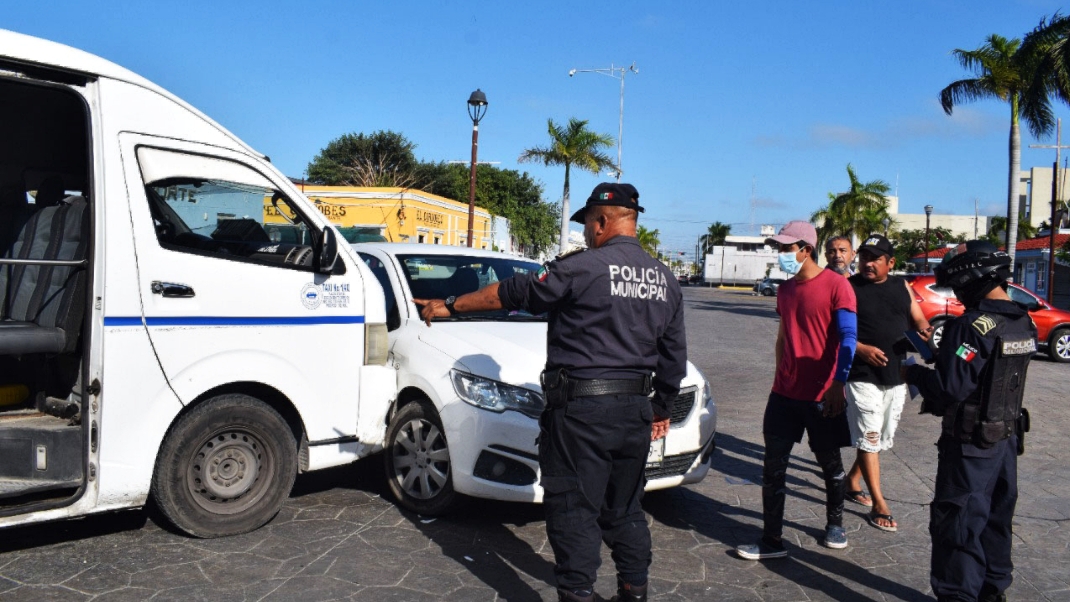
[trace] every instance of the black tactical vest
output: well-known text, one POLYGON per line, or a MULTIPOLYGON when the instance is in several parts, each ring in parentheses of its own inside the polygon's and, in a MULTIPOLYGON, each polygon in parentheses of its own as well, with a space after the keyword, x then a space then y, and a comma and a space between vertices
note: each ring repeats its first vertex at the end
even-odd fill
POLYGON ((1027 369, 1031 358, 1036 352, 1036 341, 1035 330, 1030 322, 1025 330, 1017 320, 1009 322, 1006 317, 996 314, 986 314, 981 318, 987 318, 996 324, 984 336, 997 339, 991 356, 987 361, 980 376, 981 384, 968 398, 952 405, 944 415, 943 424, 944 432, 950 434, 963 443, 971 443, 982 448, 988 448, 1005 439, 1015 432, 1015 423, 1021 413, 1027 369))

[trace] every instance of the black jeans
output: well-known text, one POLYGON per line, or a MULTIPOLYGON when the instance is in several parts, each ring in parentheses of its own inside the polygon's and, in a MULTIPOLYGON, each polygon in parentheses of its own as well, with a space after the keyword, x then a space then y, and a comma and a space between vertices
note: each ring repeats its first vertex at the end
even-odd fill
POLYGON ((786 474, 794 444, 801 441, 803 431, 807 433, 810 447, 821 467, 825 482, 827 524, 842 526, 844 503, 845 474, 839 449, 850 445, 850 437, 845 413, 829 418, 822 416, 818 402, 793 400, 771 392, 763 421, 763 432, 765 443, 762 498, 763 502, 763 537, 778 540, 782 537, 786 487, 786 474))
POLYGON ((945 437, 938 442, 939 457, 929 529, 932 538, 931 583, 934 593, 942 599, 955 600, 976 600, 983 588, 988 593, 1005 591, 1012 582, 1012 522, 1018 494, 1017 481, 1017 439, 1014 435, 986 450, 945 437))
POLYGON ((546 408, 540 420, 539 454, 548 540, 555 554, 555 579, 559 588, 572 590, 593 587, 601 561, 600 549, 602 540, 610 547, 618 575, 633 583, 645 581, 651 561, 651 542, 649 529, 640 502, 645 484, 644 471, 649 448, 653 414, 648 397, 634 395, 608 395, 570 400, 564 408, 546 408))

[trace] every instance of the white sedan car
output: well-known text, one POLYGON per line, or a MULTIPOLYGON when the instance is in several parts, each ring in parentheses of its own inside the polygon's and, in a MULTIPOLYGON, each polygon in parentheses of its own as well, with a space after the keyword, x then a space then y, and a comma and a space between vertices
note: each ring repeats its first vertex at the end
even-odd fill
MULTIPOLYGON (((398 399, 388 418, 384 455, 389 486, 402 506, 425 515, 441 514, 455 505, 463 495, 509 501, 542 502, 537 451, 538 419, 544 405, 538 378, 546 362, 546 318, 519 312, 499 311, 465 314, 438 320, 430 328, 422 322, 413 298, 443 298, 475 291, 482 286, 540 268, 538 263, 504 254, 458 247, 417 244, 365 243, 352 245, 380 281, 386 296, 391 364, 398 370, 398 399)), ((705 377, 690 363, 672 414, 669 436, 652 444, 646 471, 648 491, 701 481, 708 472, 716 428, 716 407, 705 377)))

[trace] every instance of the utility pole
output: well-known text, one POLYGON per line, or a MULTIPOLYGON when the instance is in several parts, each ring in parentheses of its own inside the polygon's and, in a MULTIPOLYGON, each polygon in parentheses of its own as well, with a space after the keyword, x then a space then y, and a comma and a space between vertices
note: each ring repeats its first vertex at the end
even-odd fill
POLYGON ((1061 148, 1070 148, 1070 145, 1066 146, 1061 145, 1061 119, 1057 119, 1057 139, 1055 145, 1030 145, 1030 148, 1055 148, 1056 158, 1053 164, 1051 210, 1050 219, 1049 248, 1046 300, 1050 305, 1053 299, 1056 250, 1055 246, 1057 226, 1056 222, 1057 214, 1057 205, 1059 197, 1059 165, 1061 148))

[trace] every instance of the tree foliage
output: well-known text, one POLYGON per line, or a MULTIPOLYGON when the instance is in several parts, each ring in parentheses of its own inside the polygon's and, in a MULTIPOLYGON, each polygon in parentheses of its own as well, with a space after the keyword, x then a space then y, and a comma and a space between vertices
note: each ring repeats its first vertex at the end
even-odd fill
POLYGON ((650 230, 641 225, 637 225, 637 238, 640 246, 652 256, 658 258, 658 246, 660 245, 659 230, 657 229, 650 230))
MULTIPOLYGON (((965 237, 957 235, 945 227, 931 227, 929 231, 929 237, 926 243, 926 229, 917 229, 892 232, 889 237, 895 246, 896 269, 909 270, 913 267, 909 260, 919 255, 924 255, 927 248, 930 252, 951 243, 965 242, 965 237)), ((930 270, 934 261, 930 259, 930 270)))
MULTIPOLYGON (((1006 239, 1007 219, 1003 216, 992 216, 989 221, 988 230, 984 238, 995 245, 1000 246, 1004 244, 1006 239)), ((1017 222, 1017 231, 1016 240, 1023 240, 1034 238, 1037 234, 1037 228, 1033 226, 1027 221, 1019 219, 1017 222)))
MULTIPOLYGON (((555 247, 559 213, 557 205, 542 201, 543 187, 528 174, 487 165, 477 165, 476 205, 485 209, 492 214, 505 217, 510 220, 511 235, 522 252, 529 256, 536 257, 555 247)), ((458 200, 468 200, 470 193, 470 167, 458 164, 439 163, 425 165, 424 169, 430 180, 425 190, 434 194, 458 200)))
POLYGON ((851 237, 855 240, 860 240, 875 232, 882 232, 886 229, 883 222, 889 219, 889 228, 894 222, 888 212, 888 202, 885 196, 891 188, 882 180, 875 180, 864 183, 859 180, 851 164, 846 167, 849 179, 849 189, 842 193, 829 193, 829 204, 811 215, 810 221, 817 225, 819 245, 832 236, 841 235, 851 237))
POLYGON ((384 130, 367 135, 363 133, 349 133, 331 141, 308 165, 307 178, 311 183, 336 186, 396 187, 408 188, 420 186, 420 165, 413 153, 417 145, 398 133, 384 130))
POLYGON ((703 255, 709 254, 714 246, 724 245, 725 241, 731 230, 731 226, 718 221, 709 225, 706 233, 700 237, 700 244, 703 255))
POLYGON ((588 121, 571 118, 566 126, 556 125, 552 119, 548 120, 549 146, 527 148, 518 158, 519 163, 540 162, 547 166, 565 166, 565 174, 561 210, 560 245, 561 252, 566 251, 568 246, 570 207, 570 171, 572 166, 596 174, 608 167, 615 167, 613 160, 600 149, 614 145, 614 138, 609 135, 597 133, 587 129, 588 121))
POLYGON ((1009 39, 993 33, 975 50, 954 49, 952 54, 964 69, 973 73, 975 77, 953 82, 940 91, 941 107, 950 116, 955 106, 976 100, 995 99, 1010 104, 1010 125, 1007 209, 1006 246, 1013 265, 1018 229, 1019 204, 1020 138, 1019 121, 1024 120, 1033 136, 1038 138, 1049 135, 1056 124, 1050 100, 1053 95, 1070 103, 1070 77, 1066 77, 1070 54, 1066 41, 1070 28, 1070 19, 1056 14, 1050 20, 1045 19, 1022 39, 1009 39))

